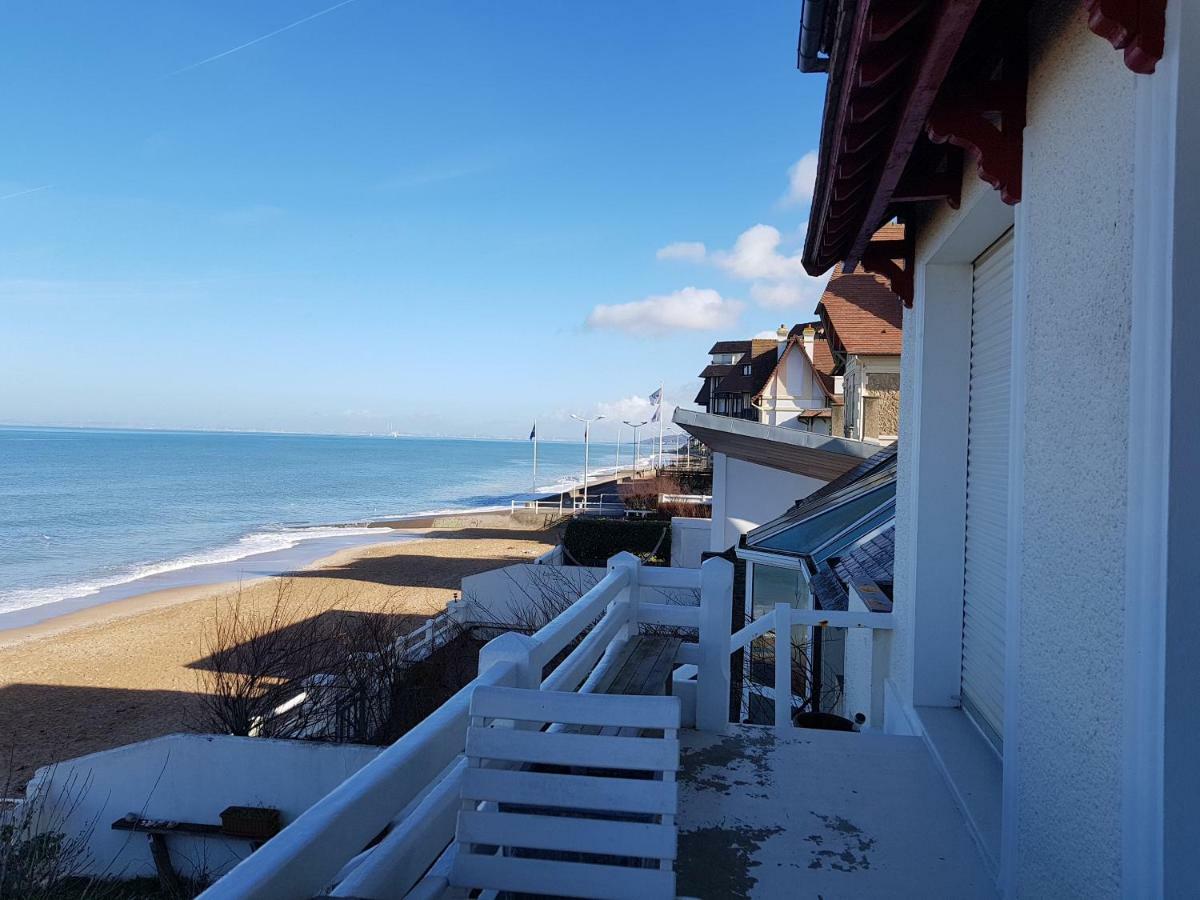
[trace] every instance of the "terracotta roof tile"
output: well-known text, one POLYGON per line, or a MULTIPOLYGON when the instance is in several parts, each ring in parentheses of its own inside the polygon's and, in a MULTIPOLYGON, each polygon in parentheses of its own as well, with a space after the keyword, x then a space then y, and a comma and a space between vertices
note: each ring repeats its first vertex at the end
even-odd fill
POLYGON ((900 299, 890 289, 882 277, 857 268, 853 274, 843 274, 840 265, 835 269, 817 306, 817 311, 826 325, 827 336, 833 346, 852 354, 877 355, 900 355, 902 340, 902 308, 900 299))

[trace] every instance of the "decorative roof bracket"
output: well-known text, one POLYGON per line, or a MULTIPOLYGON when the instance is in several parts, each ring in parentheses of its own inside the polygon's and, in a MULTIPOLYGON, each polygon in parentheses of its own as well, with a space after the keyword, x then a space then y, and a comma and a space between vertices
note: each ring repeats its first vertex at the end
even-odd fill
POLYGON ((905 226, 904 237, 900 239, 873 240, 868 243, 861 257, 860 264, 864 270, 882 276, 888 281, 891 291, 901 298, 905 306, 911 308, 914 295, 914 245, 911 226, 905 226))
POLYGON ((1131 71, 1140 74, 1152 74, 1164 51, 1165 19, 1166 0, 1084 0, 1083 6, 1088 15, 1088 26, 1094 33, 1110 42, 1114 48, 1124 51, 1124 62, 1131 71))
POLYGON ((1006 11, 1004 27, 986 30, 995 42, 991 48, 982 48, 972 55, 975 66, 942 92, 928 116, 926 128, 929 139, 938 144, 947 143, 962 148, 976 160, 980 177, 1000 191, 1004 203, 1017 204, 1021 197, 1022 138, 1026 115, 1027 65, 1025 47, 1024 4, 1013 3, 1006 11))

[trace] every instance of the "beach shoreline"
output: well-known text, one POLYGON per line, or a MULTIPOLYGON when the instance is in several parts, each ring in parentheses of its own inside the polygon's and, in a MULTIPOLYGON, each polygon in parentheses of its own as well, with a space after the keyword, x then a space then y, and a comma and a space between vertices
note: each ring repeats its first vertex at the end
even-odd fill
POLYGON ((0 634, 0 720, 6 724, 0 739, 0 783, 19 791, 39 766, 176 731, 200 730, 206 635, 225 604, 235 602, 252 615, 269 611, 282 591, 306 615, 379 612, 412 617, 413 628, 445 607, 466 576, 536 558, 557 543, 557 530, 523 524, 506 512, 439 517, 426 528, 405 528, 407 538, 342 549, 293 572, 246 581, 192 586, 149 593, 101 604, 0 634))
MULTIPOLYGON (((117 582, 86 593, 0 613, 0 648, 39 634, 57 633, 106 619, 135 613, 142 608, 161 607, 244 585, 251 585, 298 570, 321 566, 344 551, 352 552, 387 543, 417 539, 431 529, 480 520, 510 517, 511 507, 485 506, 347 522, 319 524, 304 527, 345 534, 322 533, 322 537, 306 539, 301 531, 292 546, 220 562, 202 563, 117 582), (375 530, 389 536, 375 535, 375 530)), ((565 501, 582 491, 582 483, 566 483, 550 486, 550 492, 526 495, 531 499, 548 502, 565 501)), ((613 491, 619 477, 627 477, 631 470, 600 474, 601 480, 588 482, 589 492, 613 491)))

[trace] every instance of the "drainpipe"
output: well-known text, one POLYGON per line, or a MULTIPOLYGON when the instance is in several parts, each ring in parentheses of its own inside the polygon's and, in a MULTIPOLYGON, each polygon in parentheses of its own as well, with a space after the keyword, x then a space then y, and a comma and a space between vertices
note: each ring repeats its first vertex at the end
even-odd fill
POLYGON ((797 50, 797 66, 800 71, 805 73, 828 72, 829 58, 819 56, 821 46, 828 0, 804 0, 802 8, 802 17, 797 50))

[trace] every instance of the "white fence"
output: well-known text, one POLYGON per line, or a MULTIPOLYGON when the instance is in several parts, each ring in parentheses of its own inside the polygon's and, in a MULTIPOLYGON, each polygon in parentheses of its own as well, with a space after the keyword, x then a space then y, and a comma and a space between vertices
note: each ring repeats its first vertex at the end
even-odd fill
POLYGON ((358 897, 436 896, 446 884, 436 863, 451 840, 458 808, 470 695, 478 684, 551 690, 589 690, 603 665, 642 624, 698 629, 699 642, 682 644, 677 660, 695 667, 698 677, 678 686, 686 721, 706 730, 722 732, 728 725, 732 567, 726 560, 710 559, 698 571, 642 567, 636 557, 623 552, 611 560, 604 577, 579 600, 530 637, 509 632, 491 641, 481 651, 478 677, 372 762, 336 788, 204 894, 205 898, 307 898, 333 887, 331 896, 358 897), (648 588, 700 590, 700 607, 647 601, 648 588), (547 665, 573 644, 571 652, 543 679, 547 665), (386 830, 384 838, 366 852, 361 849, 386 830))
POLYGON ((774 668, 774 689, 764 689, 763 694, 773 696, 775 728, 792 727, 792 637, 794 627, 842 628, 848 631, 845 663, 847 694, 853 705, 847 705, 847 713, 862 712, 861 725, 882 724, 883 682, 887 669, 888 637, 895 624, 891 613, 872 612, 865 609, 842 611, 799 609, 786 604, 777 604, 773 610, 753 621, 730 637, 729 650, 731 654, 748 647, 758 638, 771 634, 775 637, 774 668), (789 690, 778 690, 778 685, 789 685, 789 690), (779 646, 787 646, 787 652, 778 652, 779 646))
POLYGON ((619 494, 599 494, 589 493, 586 503, 582 498, 572 499, 561 495, 555 500, 510 500, 510 511, 529 511, 553 513, 568 515, 588 513, 620 514, 626 511, 619 494))
POLYGON ((659 494, 658 503, 663 504, 700 505, 711 505, 713 498, 711 494, 707 495, 693 494, 665 494, 659 494))

